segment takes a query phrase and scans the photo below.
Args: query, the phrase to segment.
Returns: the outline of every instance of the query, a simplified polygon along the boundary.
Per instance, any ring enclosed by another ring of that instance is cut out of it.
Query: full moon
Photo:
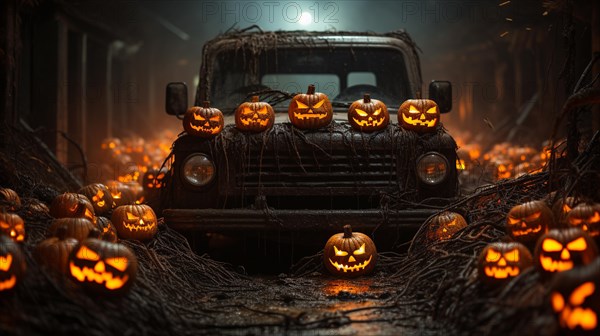
[[[306,25],[310,24],[312,20],[312,16],[310,13],[306,12],[302,12],[301,17],[300,15],[299,23],[302,25]]]

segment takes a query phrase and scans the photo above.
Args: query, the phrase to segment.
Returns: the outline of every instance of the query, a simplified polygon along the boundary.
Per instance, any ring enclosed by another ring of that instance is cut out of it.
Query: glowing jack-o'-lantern
[[[348,121],[353,128],[364,132],[370,132],[385,129],[389,123],[389,113],[386,105],[381,101],[371,98],[369,94],[364,94],[363,99],[357,100],[352,103],[348,111]]]
[[[547,274],[550,273],[561,272],[569,270],[576,266],[580,266],[588,264],[598,257],[598,251],[597,246],[590,236],[585,232],[578,228],[570,228],[566,229],[554,229],[549,231],[539,239],[535,249],[535,261],[540,271]]]
[[[113,213],[111,220],[117,231],[119,238],[126,239],[149,240],[155,235],[158,229],[156,216],[151,207],[141,204],[134,205],[127,205],[116,208]]]
[[[596,203],[583,203],[574,207],[569,213],[567,217],[567,221],[569,225],[574,227],[578,227],[582,229],[587,232],[590,236],[596,239],[600,239],[600,204]]]
[[[366,234],[355,232],[353,233],[350,225],[343,226],[344,232],[331,236],[325,245],[324,252],[324,265],[332,274],[343,277],[355,277],[370,273],[374,268],[378,257],[376,247],[373,241]]]
[[[13,241],[18,242],[23,242],[25,239],[25,225],[23,219],[16,214],[12,213],[1,212],[0,215],[0,233],[3,233],[10,237]]]
[[[560,227],[567,227],[569,226],[566,219],[571,210],[576,206],[576,201],[574,197],[567,197],[565,198],[561,198],[557,200],[552,206],[552,211],[554,215],[555,221]]]
[[[138,265],[137,260],[133,252],[127,247],[121,244],[108,242],[94,237],[100,232],[96,232],[76,246],[71,253],[69,257],[67,276],[76,283],[80,284],[86,289],[98,293],[106,295],[121,295],[127,292],[135,280],[137,273]]]
[[[86,218],[92,221],[95,215],[94,208],[86,196],[75,193],[65,193],[55,197],[50,206],[50,215],[56,218],[79,217]]]
[[[142,185],[145,192],[152,191],[152,190],[161,189],[164,185],[164,179],[168,171],[166,168],[160,170],[156,169],[149,169],[144,175],[142,181]]]
[[[100,216],[101,217],[96,217],[95,223],[98,230],[100,230],[100,239],[105,240],[111,242],[117,242],[118,236],[115,228],[112,223],[108,218]]]
[[[427,233],[427,238],[432,241],[442,240],[446,240],[451,238],[455,233],[467,226],[467,223],[463,216],[457,213],[448,211],[445,211],[435,216],[428,222]]]
[[[478,264],[478,270],[479,278],[486,283],[495,284],[504,283],[508,280],[517,276],[527,269],[533,266],[533,259],[528,249],[522,244],[515,242],[495,242],[487,245],[480,254]]]
[[[7,207],[7,210],[12,211],[16,211],[21,206],[21,202],[20,198],[17,193],[13,190],[9,188],[1,188],[0,186],[0,206],[4,206]]]
[[[113,201],[112,195],[106,186],[100,183],[95,183],[86,186],[80,189],[79,193],[84,195],[91,201],[96,215],[102,215],[107,213],[112,209]]]
[[[333,113],[332,106],[327,95],[320,92],[315,92],[315,86],[311,84],[308,87],[306,94],[301,93],[296,95],[290,102],[288,109],[288,115],[291,122],[295,127],[302,129],[316,129],[328,126],[331,122],[333,118]]]
[[[549,226],[552,226],[554,219],[551,211],[543,201],[532,201],[514,206],[507,215],[506,224],[507,233],[516,241],[526,244],[535,244],[539,237],[540,237],[547,232]]]
[[[560,328],[568,335],[600,335],[600,257],[587,266],[580,267],[556,275],[551,285],[550,302],[559,323]]]
[[[436,132],[440,117],[440,113],[438,105],[433,100],[427,99],[409,99],[402,103],[398,112],[398,123],[405,129],[414,131],[418,133]]]
[[[123,183],[115,180],[106,181],[106,185],[111,194],[111,196],[113,199],[113,208],[123,205],[131,204],[135,203],[135,196],[133,192],[130,187]]]
[[[67,236],[67,227],[63,226],[57,229],[56,236],[48,238],[40,242],[36,247],[34,253],[35,258],[41,266],[58,274],[66,274],[67,272],[68,259],[69,255],[73,249],[79,242],[77,239]]]
[[[0,294],[6,293],[11,291],[20,283],[26,268],[25,258],[18,244],[6,236],[0,234]]]
[[[275,118],[274,110],[271,105],[265,102],[259,102],[259,96],[253,96],[251,102],[245,102],[239,105],[235,113],[235,124],[238,129],[242,131],[255,132],[261,132],[270,129],[273,125]]]
[[[196,106],[189,108],[184,117],[183,122],[183,126],[186,132],[191,135],[205,138],[209,138],[218,134],[221,132],[224,126],[224,120],[222,112],[216,108],[210,107],[210,102],[204,101],[202,107]]]

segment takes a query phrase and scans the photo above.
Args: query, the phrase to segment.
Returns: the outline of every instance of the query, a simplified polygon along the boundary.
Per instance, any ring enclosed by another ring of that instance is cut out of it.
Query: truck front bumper
[[[249,231],[264,231],[321,232],[325,231],[339,232],[344,225],[349,224],[357,231],[369,232],[376,229],[415,230],[429,217],[440,211],[436,209],[385,210],[376,209],[350,210],[285,210],[263,209],[259,210],[249,209],[164,209],[163,214],[167,225],[177,230],[188,231],[226,233]]]

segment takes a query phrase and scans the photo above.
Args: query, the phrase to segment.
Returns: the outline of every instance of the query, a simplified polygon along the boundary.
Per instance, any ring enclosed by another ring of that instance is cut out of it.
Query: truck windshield
[[[210,99],[214,106],[222,107],[224,114],[233,111],[249,93],[270,88],[291,93],[305,92],[309,84],[315,84],[317,91],[327,94],[333,102],[347,103],[362,98],[364,93],[370,93],[373,98],[381,100],[390,107],[398,106],[412,95],[404,58],[401,52],[395,49],[376,47],[364,48],[327,46],[329,47],[299,48],[283,48],[273,49],[254,55],[249,51],[235,50],[221,51],[215,55],[212,68],[209,73]],[[289,100],[280,102],[274,107],[278,110],[287,109]]]

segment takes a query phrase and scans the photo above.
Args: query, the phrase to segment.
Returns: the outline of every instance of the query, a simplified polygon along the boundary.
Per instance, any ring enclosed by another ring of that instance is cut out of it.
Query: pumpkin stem
[[[315,92],[315,86],[312,84],[311,83],[308,87],[307,92],[307,94],[314,94]]]
[[[203,101],[203,108],[209,108],[210,106],[210,101]]]
[[[101,231],[97,228],[94,228],[89,231],[88,238],[92,238],[99,239],[101,235]]]
[[[344,234],[343,238],[351,238],[353,236],[352,233],[352,229],[350,225],[345,225],[343,226]]]
[[[365,93],[363,97],[363,103],[370,103],[371,101],[370,95],[369,93]]]
[[[58,239],[61,240],[61,241],[66,239],[67,229],[68,228],[64,225],[62,226],[61,226],[57,229],[55,234]]]
[[[251,101],[251,102],[256,103],[254,102],[259,102],[259,96],[257,95],[254,96],[252,96]]]

